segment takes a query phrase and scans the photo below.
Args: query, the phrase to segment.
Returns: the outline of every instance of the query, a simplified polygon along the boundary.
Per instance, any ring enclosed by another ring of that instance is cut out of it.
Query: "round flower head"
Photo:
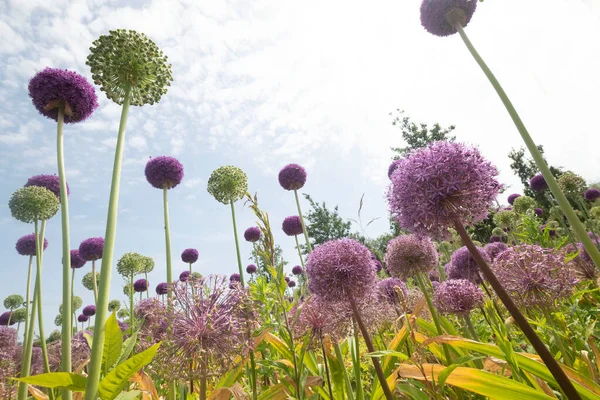
[[[494,215],[493,220],[496,225],[501,228],[510,228],[513,224],[517,222],[519,218],[518,214],[514,211],[505,209],[500,211]]]
[[[250,274],[254,274],[256,273],[258,269],[256,265],[254,264],[249,264],[246,268],[246,272]]]
[[[10,325],[14,325],[16,321],[14,321],[11,317],[11,311],[7,311],[1,314],[0,315],[0,326],[7,326],[8,324],[9,319],[11,320],[10,323]]]
[[[14,294],[6,297],[3,302],[4,307],[10,310],[12,310],[16,309],[21,306],[24,302],[24,300],[22,296],[18,294]]]
[[[94,285],[92,272],[91,271],[87,273],[82,277],[82,284],[86,289],[90,290],[94,290]],[[96,281],[96,286],[98,287],[100,283],[100,273],[96,271],[95,275]]]
[[[124,254],[117,262],[117,269],[118,273],[124,277],[130,277],[142,273],[148,273],[153,270],[154,266],[154,261],[152,258],[144,256],[138,253],[133,252],[129,252]]]
[[[80,256],[78,248],[70,251],[70,260],[71,268],[76,269],[83,267],[87,261],[87,260]]]
[[[513,205],[515,200],[520,197],[521,197],[521,195],[516,193],[512,193],[514,194],[509,195],[507,199],[508,203],[512,205]]]
[[[388,178],[392,179],[391,178],[392,174],[396,171],[401,164],[403,160],[401,159],[397,159],[399,160],[395,160],[389,165],[388,170]]]
[[[60,186],[59,177],[56,175],[37,175],[28,179],[24,187],[35,186],[44,187],[49,190],[56,195],[56,196],[60,201]],[[70,193],[70,189],[67,183],[67,197]]]
[[[291,279],[288,283],[288,287],[293,288],[296,286],[296,282],[292,280]]]
[[[304,272],[302,267],[298,265],[297,265],[292,268],[292,273],[295,275],[300,275]]]
[[[286,190],[295,190],[299,189],[303,187],[305,183],[307,178],[307,174],[304,168],[297,164],[288,164],[280,170],[278,178],[280,185]]]
[[[123,104],[125,91],[129,86],[131,90],[131,105],[138,106],[157,103],[166,92],[172,80],[171,64],[167,63],[167,58],[154,42],[145,35],[132,30],[119,29],[110,31],[108,35],[103,35],[93,42],[86,64],[91,67],[92,78],[95,84],[100,86],[101,90],[105,92],[108,98],[119,104]]]
[[[519,306],[530,307],[535,306],[544,307],[551,306],[558,300],[563,299],[569,296],[576,281],[574,274],[564,260],[563,256],[551,250],[535,245],[519,245],[506,250],[497,257],[493,264],[493,269],[496,275],[508,293]]]
[[[530,179],[530,187],[533,191],[538,192],[542,192],[548,188],[548,186],[542,174],[541,173],[534,176]]]
[[[594,201],[600,198],[600,190],[596,188],[592,187],[592,188],[587,189],[584,194],[585,199],[589,200],[590,201]]]
[[[401,169],[397,169],[391,177],[392,182],[387,194],[390,210],[401,227],[418,234],[429,235],[437,239],[444,239],[449,236],[448,229],[457,221],[464,225],[476,224],[488,217],[490,204],[496,197],[501,186],[495,178],[498,173],[496,168],[483,158],[477,149],[457,143],[438,141],[425,148],[415,150],[403,161]]]
[[[11,211],[11,215],[16,219],[22,222],[29,223],[36,221],[42,221],[47,220],[54,216],[58,211],[60,203],[56,196],[49,190],[44,187],[34,186],[20,188],[13,193],[9,202],[9,207]]]
[[[492,261],[494,261],[497,256],[502,252],[509,248],[508,247],[507,245],[501,242],[493,242],[495,243],[490,243],[486,245],[485,245],[483,249],[490,259]]]
[[[420,10],[422,26],[430,33],[437,36],[443,37],[451,35],[457,32],[456,28],[448,21],[447,16],[450,12],[461,11],[461,24],[464,28],[468,24],[477,6],[477,0],[423,0]]]
[[[566,195],[573,198],[578,198],[584,196],[586,189],[586,184],[585,180],[581,177],[571,172],[568,172],[563,174],[558,178],[557,182],[560,188],[564,193]]]
[[[541,217],[543,216],[543,210],[540,208],[535,208],[534,211],[536,215],[536,216]]]
[[[287,276],[283,279],[285,279],[286,283],[289,283],[291,279],[289,279],[291,278]]]
[[[413,277],[420,273],[427,273],[438,264],[438,256],[433,242],[427,236],[407,235],[402,235],[389,241],[385,257],[385,263],[390,274],[403,280]]]
[[[490,243],[502,242],[503,241],[503,237],[501,236],[497,236],[494,235],[490,236]]]
[[[145,279],[140,279],[135,281],[133,287],[134,287],[134,291],[139,293],[140,292],[145,292],[148,288],[148,281]]]
[[[434,303],[437,309],[442,313],[463,315],[467,314],[473,309],[483,303],[484,297],[482,291],[474,284],[468,280],[462,279],[452,279],[440,283],[435,290],[434,297]]]
[[[81,242],[79,248],[79,254],[84,260],[91,261],[101,259],[102,257],[104,245],[104,239],[100,237],[92,237]]]
[[[482,281],[481,275],[479,271],[479,268],[475,260],[466,246],[463,246],[455,251],[452,255],[450,265],[446,272],[449,279],[466,279],[476,283],[481,283]],[[477,250],[485,262],[489,264],[491,260],[486,251],[482,248],[478,248]]]
[[[229,277],[230,282],[241,282],[240,274],[238,273],[234,273]]]
[[[77,318],[80,323],[86,322],[88,321],[89,317],[83,314],[80,314]]]
[[[212,173],[208,181],[207,190],[216,200],[224,204],[228,204],[236,201],[242,198],[246,194],[248,186],[247,183],[247,176],[241,169],[234,166],[228,165],[216,169]]]
[[[198,259],[199,255],[198,250],[192,248],[188,248],[183,251],[181,255],[181,258],[184,263],[189,263],[187,264],[195,263]]]
[[[73,296],[72,299],[72,310],[77,310],[81,307],[83,303],[81,297],[77,296]],[[62,314],[62,310],[61,308],[61,312]]]
[[[36,239],[35,234],[30,234],[20,237],[16,244],[16,248],[17,252],[21,255],[28,256],[36,256]],[[48,247],[48,241],[44,238],[44,242],[43,251]]]
[[[160,282],[156,287],[156,294],[159,295],[164,295],[168,293],[168,284],[165,282]]]
[[[94,305],[89,305],[85,307],[84,307],[82,311],[82,314],[88,317],[94,316],[96,312],[96,306]]]
[[[111,300],[108,305],[108,310],[112,312],[113,311],[118,311],[121,307],[121,302],[118,300]]]
[[[324,300],[330,302],[345,302],[351,298],[357,300],[367,296],[374,288],[376,281],[376,273],[371,264],[370,251],[356,240],[345,238],[326,242],[313,250],[308,257],[306,268],[310,291]]]
[[[397,278],[392,277],[381,280],[377,284],[377,289],[380,299],[389,302],[390,304],[394,304],[398,305],[402,301],[407,298],[408,295],[407,288],[404,282]],[[398,291],[401,292],[403,297],[401,298]]]
[[[290,236],[294,236],[303,234],[303,230],[301,221],[299,216],[289,216],[284,219],[282,225],[282,229],[286,235]]]
[[[28,88],[33,104],[40,114],[56,121],[58,118],[58,108],[61,101],[65,103],[64,123],[74,123],[82,121],[89,117],[98,106],[97,98],[93,86],[82,76],[75,72],[47,67],[32,78],[29,83]]]
[[[519,196],[514,200],[513,205],[514,211],[518,213],[523,214],[527,212],[529,210],[534,210],[537,204],[536,203],[534,199],[528,196]]]
[[[188,270],[184,271],[179,275],[179,281],[182,282],[187,282],[189,279],[190,275],[190,271],[186,271]]]
[[[148,182],[154,187],[160,189],[171,189],[177,186],[182,181],[184,174],[183,166],[178,160],[172,157],[164,156],[160,156],[158,157],[150,158],[145,167],[145,175]]]
[[[576,243],[575,245],[571,244],[567,245],[562,251],[566,259],[568,259],[568,265],[572,267],[573,272],[582,279],[596,280],[598,273],[598,271],[588,254],[581,243]]]
[[[244,233],[244,237],[246,241],[251,242],[257,242],[261,237],[262,233],[259,227],[249,227]]]

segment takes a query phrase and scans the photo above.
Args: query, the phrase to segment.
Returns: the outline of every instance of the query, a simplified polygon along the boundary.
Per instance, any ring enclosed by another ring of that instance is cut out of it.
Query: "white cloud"
[[[143,151],[147,149],[147,144],[146,140],[143,136],[135,135],[137,136],[132,136],[129,140],[129,146],[139,151]]]
[[[198,186],[203,183],[203,179],[197,178],[185,179],[184,177],[184,181],[183,183],[184,187],[189,188],[193,188]]]

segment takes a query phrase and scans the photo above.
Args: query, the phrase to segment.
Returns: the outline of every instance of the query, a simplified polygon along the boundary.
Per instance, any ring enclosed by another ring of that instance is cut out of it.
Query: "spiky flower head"
[[[78,249],[74,249],[70,251],[70,264],[71,268],[76,269],[83,267],[86,264],[87,260],[80,256],[79,251]]]
[[[22,222],[29,223],[36,221],[42,221],[47,220],[54,216],[58,211],[60,204],[56,196],[49,190],[44,187],[34,186],[20,188],[13,193],[9,201],[9,207],[11,211],[11,215],[16,219]]]
[[[168,284],[165,282],[160,282],[156,287],[156,294],[159,295],[164,295],[168,293]]]
[[[248,187],[246,174],[238,167],[228,165],[220,167],[213,171],[208,181],[207,190],[216,200],[224,204],[228,204],[236,201],[242,198],[246,194]]]
[[[77,318],[77,319],[80,323],[87,322],[89,319],[89,317],[83,314],[80,314]]]
[[[86,64],[91,67],[92,78],[95,84],[100,86],[101,90],[105,92],[108,98],[120,105],[125,101],[124,97],[127,89],[131,87],[131,105],[137,106],[158,103],[173,79],[171,69],[171,64],[167,62],[167,56],[145,35],[132,30],[119,29],[110,31],[108,35],[103,35],[93,42]]]
[[[306,263],[306,272],[311,292],[329,302],[346,302],[351,299],[358,300],[374,290],[376,279],[376,273],[371,264],[370,251],[356,240],[345,238],[323,243],[311,252]]]
[[[414,277],[418,274],[423,273],[427,273],[438,264],[438,255],[435,246],[430,238],[425,236],[420,236],[419,235],[402,235],[389,241],[385,257],[385,261],[387,269],[390,274],[403,280]]]
[[[535,199],[532,198],[524,195],[525,196],[520,196],[514,200],[513,205],[514,211],[520,214],[525,214],[527,211],[535,209],[537,204],[536,203]]]
[[[17,308],[21,306],[24,302],[24,300],[22,296],[18,294],[14,294],[6,297],[3,302],[4,307],[10,310],[16,309]]]
[[[14,350],[17,346],[17,333],[15,329],[4,326],[0,326],[0,354],[4,352],[8,353]]]
[[[380,299],[388,302],[393,305],[400,305],[402,301],[406,301],[408,295],[407,288],[405,283],[399,279],[394,277],[390,277],[382,280],[377,283],[377,289]]]
[[[515,200],[520,197],[521,197],[521,194],[515,193],[513,193],[508,196],[507,200],[510,205],[514,205]]]
[[[94,284],[92,272],[90,271],[83,276],[82,280],[82,284],[85,288],[89,290],[93,290],[94,288]],[[96,271],[95,274],[96,282],[96,286],[98,287],[100,283],[100,273]]]
[[[497,256],[502,252],[506,250],[508,247],[507,245],[501,242],[493,242],[495,243],[490,243],[486,245],[485,245],[483,249],[490,259],[492,261],[494,261]]]
[[[302,338],[310,333],[312,339],[311,344],[316,347],[321,347],[321,341],[325,335],[329,335],[334,340],[342,339],[349,327],[349,322],[351,319],[348,307],[341,306],[338,304],[326,302],[318,296],[311,296],[291,309],[289,320],[291,321],[294,337],[298,338]]]
[[[299,216],[287,216],[283,221],[282,225],[282,229],[286,235],[290,236],[294,236],[303,234],[303,230],[301,220]]]
[[[390,210],[400,226],[417,234],[428,235],[438,239],[449,238],[448,228],[454,226],[456,221],[464,225],[476,224],[488,217],[490,203],[496,198],[501,187],[496,178],[498,172],[496,168],[481,156],[478,149],[457,143],[442,141],[437,141],[425,148],[418,149],[409,154],[402,164],[402,168],[395,171],[387,195]]]
[[[82,314],[89,317],[94,316],[96,312],[96,306],[94,305],[89,305],[85,307],[84,307],[82,311]]]
[[[154,261],[152,258],[133,252],[129,252],[124,254],[117,262],[117,269],[118,273],[124,277],[130,277],[142,273],[147,273],[153,270],[154,266]]]
[[[547,181],[546,183],[545,179],[541,173],[534,176],[530,179],[530,188],[535,192],[542,192],[548,188]]]
[[[187,271],[183,271],[179,276],[179,281],[182,282],[187,282],[189,279],[190,275],[190,271],[186,270]]]
[[[72,299],[72,310],[75,311],[79,309],[82,305],[83,304],[82,299],[81,297],[77,296],[73,296]],[[63,307],[62,304],[60,305],[59,306],[59,311],[62,315],[63,311]],[[91,279],[91,273],[90,275],[90,281]],[[94,288],[92,286],[92,289],[88,289],[91,290]]]
[[[259,227],[253,226],[245,230],[244,235],[245,240],[249,242],[257,242],[261,237],[262,233]]]
[[[546,307],[551,306],[557,301],[568,297],[577,281],[574,274],[564,261],[564,257],[552,250],[535,245],[520,245],[510,248],[501,253],[493,263],[493,270],[497,277],[513,300],[520,306],[529,307]]]
[[[448,314],[466,315],[476,307],[482,305],[484,299],[482,291],[474,284],[470,281],[465,279],[452,279],[440,283],[435,290],[434,297],[434,303],[436,307],[441,313]]]
[[[300,265],[297,265],[292,268],[292,274],[296,275],[300,275],[303,274],[304,270],[303,269]]]
[[[79,255],[83,258],[88,261],[92,261],[97,260],[102,258],[104,245],[104,239],[101,237],[93,237],[85,240],[80,243],[79,249]]]
[[[158,157],[150,158],[145,167],[145,175],[148,182],[154,187],[160,189],[171,189],[177,186],[182,180],[184,176],[184,172],[183,165],[175,158],[167,156],[160,156]]]
[[[30,177],[25,184],[24,187],[35,186],[44,187],[49,190],[56,195],[56,196],[60,201],[60,186],[59,177],[56,175],[35,175],[37,176]],[[67,197],[70,193],[70,189],[67,183]]]
[[[36,238],[35,234],[30,234],[20,237],[15,246],[17,251],[20,255],[29,256],[36,256]],[[44,242],[43,249],[44,251],[48,246],[48,242],[46,238],[44,238]]]
[[[519,218],[518,214],[512,210],[502,210],[494,214],[493,218],[494,222],[498,227],[503,228],[509,228],[513,226],[517,222]]]
[[[460,23],[464,27],[468,24],[472,16],[476,9],[477,4],[477,0],[423,0],[420,10],[422,26],[431,34],[442,37],[448,36],[457,33],[456,27],[448,21],[447,17],[451,12],[458,13]]]
[[[307,174],[304,168],[297,164],[288,164],[280,170],[278,177],[279,182],[282,187],[286,190],[295,190],[299,189],[303,187],[305,183],[307,178]]]
[[[110,312],[117,311],[121,308],[121,302],[118,300],[111,300],[108,305],[108,309]]]
[[[455,251],[452,256],[450,264],[446,272],[449,279],[466,279],[476,283],[482,283],[482,278],[477,263],[467,247],[463,246]],[[477,250],[485,262],[489,264],[491,260],[486,251],[482,248],[477,247]]]
[[[585,199],[586,199],[589,201],[594,201],[600,198],[600,190],[596,188],[592,187],[586,190],[584,194]]]
[[[98,106],[97,96],[93,87],[86,78],[72,71],[58,69],[46,67],[45,69],[37,73],[30,81],[28,87],[29,95],[32,100],[33,104],[40,114],[56,121],[58,118],[58,108],[61,102],[64,102],[65,108],[64,123],[74,123],[82,121],[89,117]]]
[[[576,276],[582,279],[595,280],[598,275],[598,271],[588,254],[581,243],[576,243],[575,245],[569,244],[562,250],[568,265],[571,267]]]
[[[117,315],[117,317],[122,319],[125,318],[129,317],[129,311],[127,309],[123,308],[123,309],[118,310]]]
[[[143,292],[145,292],[148,288],[148,281],[145,279],[139,279],[135,281],[133,285],[134,291],[138,293]]]
[[[391,179],[392,174],[399,168],[403,160],[404,159],[399,159],[395,160],[389,165],[388,170],[388,178]]]
[[[557,181],[560,188],[566,196],[573,198],[578,198],[583,197],[587,187],[586,182],[582,177],[571,172],[566,172],[559,177]]]
[[[254,264],[249,264],[246,268],[246,272],[250,274],[254,274],[256,273],[258,269],[256,265]]]
[[[199,254],[198,250],[192,248],[188,248],[183,251],[181,255],[181,260],[185,263],[191,264],[196,262],[199,258]]]

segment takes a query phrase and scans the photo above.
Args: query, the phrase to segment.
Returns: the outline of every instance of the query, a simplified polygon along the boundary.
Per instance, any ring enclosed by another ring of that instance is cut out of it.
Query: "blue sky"
[[[0,20],[0,166],[0,253],[5,279],[0,280],[0,299],[11,293],[24,293],[27,259],[18,255],[13,247],[20,236],[32,232],[32,227],[12,219],[7,205],[10,195],[32,175],[56,172],[55,123],[36,114],[27,95],[27,80],[46,66],[69,69],[90,77],[85,61],[92,41],[110,29],[127,28],[147,33],[169,57],[173,65],[174,83],[159,105],[132,108],[129,119],[121,193],[115,262],[124,252],[135,251],[155,258],[156,267],[150,278],[152,288],[166,277],[161,194],[144,180],[144,165],[150,156],[167,155],[178,157],[185,167],[184,183],[170,192],[171,223],[175,273],[186,268],[178,256],[187,246],[199,249],[200,259],[194,268],[200,272],[229,274],[237,270],[229,209],[208,195],[205,184],[212,170],[227,163],[239,166],[248,174],[250,192],[258,192],[260,204],[270,215],[278,242],[291,266],[298,263],[292,240],[279,231],[282,218],[296,213],[293,195],[278,187],[277,171],[288,162],[298,162],[308,169],[308,181],[303,191],[332,206],[339,203],[341,215],[354,219],[361,195],[365,193],[364,219],[382,217],[366,231],[372,237],[387,229],[385,191],[392,146],[402,146],[398,129],[391,125],[390,111],[401,108],[416,121],[456,124],[458,140],[475,144],[500,168],[502,181],[519,192],[520,184],[510,171],[507,153],[522,143],[504,108],[457,36],[438,38],[427,34],[419,24],[419,2],[378,0],[370,2],[327,1],[192,1],[158,0],[125,2],[108,0],[78,1],[2,0]],[[504,85],[537,143],[544,144],[549,161],[577,172],[592,182],[600,181],[598,118],[600,84],[600,2],[596,0],[487,0],[481,4],[466,31]],[[104,235],[109,185],[120,109],[98,91],[100,107],[88,121],[65,128],[67,176],[71,189],[70,204],[72,249],[88,237]],[[50,333],[60,300],[60,217],[49,220],[44,268],[45,329]],[[240,232],[254,222],[253,214],[240,202],[237,207]],[[90,305],[94,296],[80,285],[81,276],[90,269],[89,265],[77,272],[76,291]],[[114,272],[112,296],[123,300],[120,276]],[[251,246],[241,241],[245,261]]]

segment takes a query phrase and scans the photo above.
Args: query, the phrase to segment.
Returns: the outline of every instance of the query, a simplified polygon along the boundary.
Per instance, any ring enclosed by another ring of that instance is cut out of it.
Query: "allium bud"
[[[589,201],[594,201],[600,198],[600,190],[596,188],[592,187],[592,188],[587,189],[584,194],[585,199],[586,199]]]
[[[196,262],[198,260],[199,256],[198,250],[192,248],[188,248],[183,251],[181,255],[181,258],[184,263],[192,264]]]
[[[148,281],[145,279],[140,279],[135,281],[133,286],[134,290],[134,291],[138,293],[147,291],[148,287]]]
[[[294,236],[303,234],[303,230],[301,220],[299,216],[289,216],[284,219],[282,225],[282,229],[286,235],[290,236]]]
[[[255,264],[249,264],[246,268],[246,272],[250,274],[254,274],[256,273],[258,268],[257,267]]]
[[[16,244],[16,248],[17,252],[21,255],[28,256],[36,256],[36,238],[35,234],[30,234],[19,238]],[[45,250],[48,246],[48,241],[44,237],[44,241],[43,250]]]
[[[84,240],[80,243],[79,250],[79,255],[83,258],[88,261],[92,261],[97,260],[102,258],[104,245],[104,239],[100,237],[95,237]]]
[[[548,188],[548,186],[542,174],[537,174],[530,179],[530,187],[533,191],[537,192],[541,192]]]
[[[514,201],[518,198],[522,196],[521,195],[516,193],[512,193],[514,194],[509,195],[507,199],[507,200],[510,205],[514,205]]]

